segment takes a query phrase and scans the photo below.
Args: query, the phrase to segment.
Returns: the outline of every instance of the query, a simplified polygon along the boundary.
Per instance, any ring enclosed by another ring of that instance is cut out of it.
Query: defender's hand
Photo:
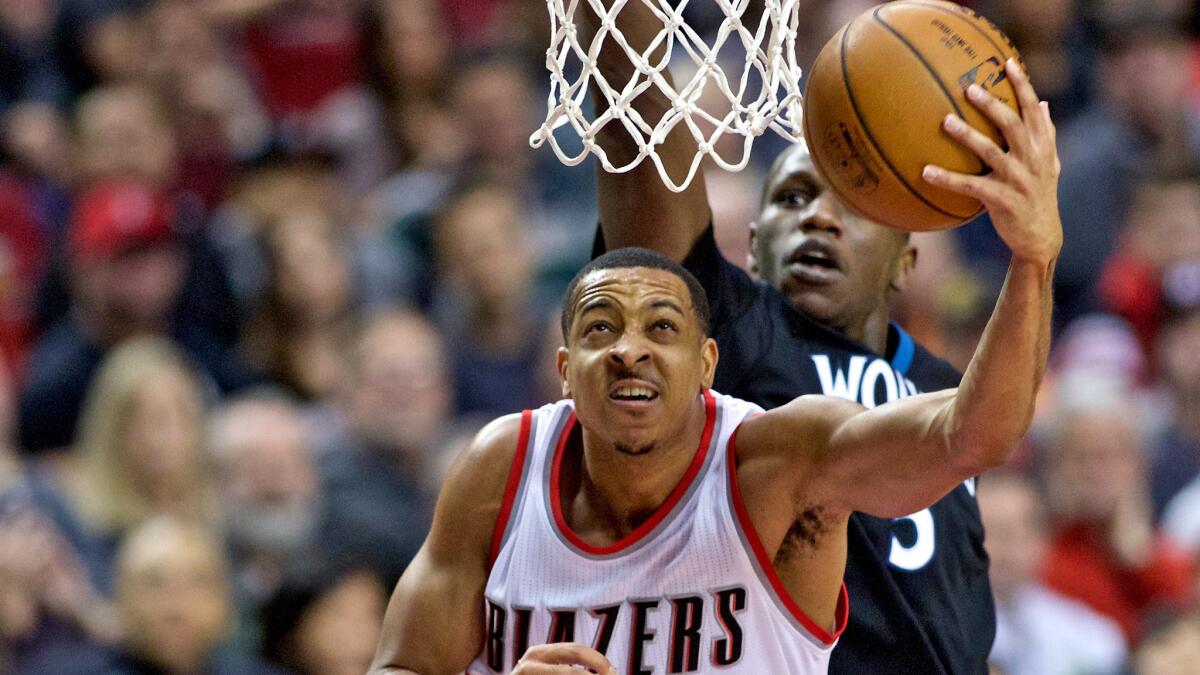
[[[1040,102],[1026,75],[1017,63],[1010,59],[1005,66],[1019,102],[1020,116],[978,85],[971,85],[967,92],[968,99],[1001,130],[1008,146],[1007,153],[990,139],[954,115],[948,115],[942,124],[947,133],[973,152],[992,169],[990,174],[982,176],[963,174],[930,165],[924,169],[923,177],[930,184],[980,200],[988,209],[997,232],[1012,252],[1014,259],[1048,265],[1056,258],[1062,243],[1062,230],[1057,201],[1057,189],[1060,165],[1055,143],[1056,131],[1045,102]]]
[[[599,652],[582,644],[572,643],[559,643],[531,647],[518,662],[513,671],[513,675],[577,675],[582,667],[588,672],[600,675],[618,675],[615,667]]]

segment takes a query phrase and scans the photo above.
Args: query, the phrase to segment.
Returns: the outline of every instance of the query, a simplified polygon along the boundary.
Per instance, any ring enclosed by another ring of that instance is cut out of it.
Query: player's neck
[[[587,430],[583,429],[584,447],[578,470],[578,481],[572,482],[579,487],[571,493],[562,495],[564,507],[573,512],[577,519],[570,523],[576,531],[603,533],[617,541],[634,531],[656,512],[683,478],[696,454],[707,420],[704,398],[697,396],[678,432],[669,435],[644,455],[628,455]]]
[[[873,352],[881,356],[885,356],[887,352],[890,320],[890,310],[884,306],[875,310],[862,321],[845,328],[841,332],[851,339],[856,341],[867,347]]]

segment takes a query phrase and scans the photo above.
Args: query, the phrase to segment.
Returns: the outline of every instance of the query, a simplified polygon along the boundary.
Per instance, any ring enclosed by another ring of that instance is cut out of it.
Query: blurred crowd
[[[373,651],[388,592],[423,540],[443,470],[482,421],[559,397],[553,358],[559,297],[568,278],[589,256],[597,220],[591,166],[569,168],[527,142],[544,114],[548,28],[544,3],[525,0],[0,0],[0,673],[362,673]],[[970,3],[1013,37],[1059,128],[1065,244],[1056,277],[1056,347],[1033,434],[1013,467],[978,481],[999,615],[993,667],[1008,674],[1192,672],[1200,657],[1196,559],[1200,545],[1200,57],[1195,5],[1185,0],[980,0]],[[918,280],[897,308],[897,320],[960,368],[968,361],[996,294],[1007,260],[985,217],[950,234],[919,235]],[[764,172],[783,142],[764,135],[744,173],[708,172],[718,239],[730,260],[743,260]],[[807,64],[839,25],[873,4],[867,0],[801,0],[801,64]],[[720,26],[718,4],[692,0],[686,17],[703,34]]]

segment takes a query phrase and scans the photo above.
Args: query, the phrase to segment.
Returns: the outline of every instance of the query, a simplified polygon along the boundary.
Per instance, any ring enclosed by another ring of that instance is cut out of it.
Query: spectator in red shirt
[[[1057,414],[1049,445],[1045,448],[1049,503],[1055,526],[1043,573],[1048,588],[1077,599],[1117,621],[1131,643],[1136,644],[1156,610],[1182,608],[1191,600],[1194,588],[1194,560],[1170,545],[1158,532],[1153,521],[1143,454],[1143,441],[1136,426],[1137,412],[1132,398],[1112,380],[1077,371],[1062,378],[1057,394]]]

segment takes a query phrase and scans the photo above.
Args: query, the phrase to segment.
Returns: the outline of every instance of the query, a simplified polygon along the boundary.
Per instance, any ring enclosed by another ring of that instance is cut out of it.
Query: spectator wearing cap
[[[162,193],[143,183],[125,181],[97,183],[82,194],[76,205],[68,237],[70,310],[41,337],[30,356],[19,406],[19,445],[28,452],[71,445],[83,396],[105,353],[120,341],[139,335],[159,335],[173,337],[191,360],[223,390],[237,388],[248,378],[228,352],[201,326],[190,323],[176,312],[186,272],[186,257],[180,237],[174,228],[174,211]]]

